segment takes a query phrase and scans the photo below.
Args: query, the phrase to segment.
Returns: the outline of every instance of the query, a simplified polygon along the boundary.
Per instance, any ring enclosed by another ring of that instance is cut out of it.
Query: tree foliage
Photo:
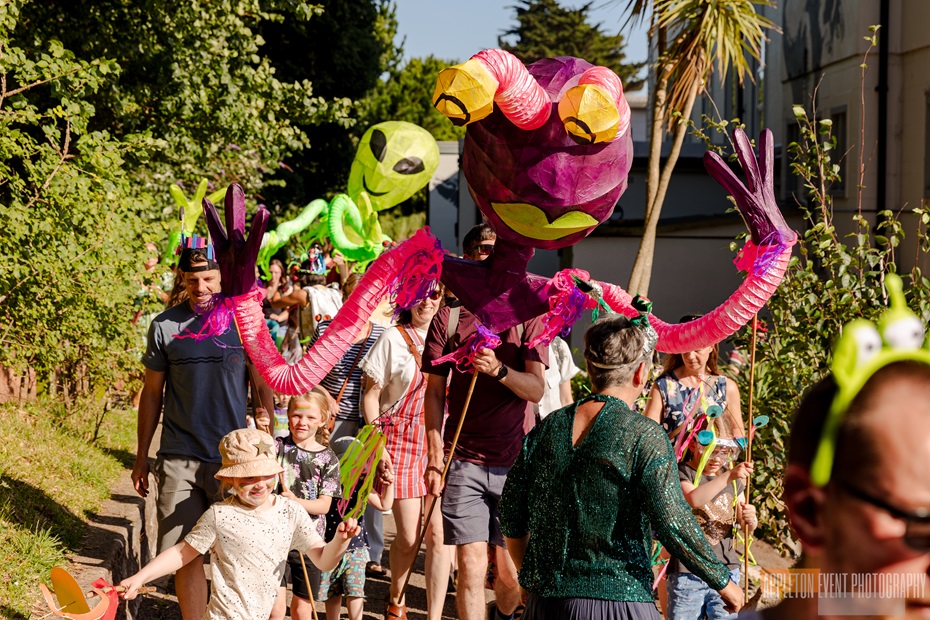
[[[174,2],[123,0],[13,0],[0,2],[0,133],[0,199],[5,219],[0,242],[0,368],[35,369],[44,390],[65,386],[93,395],[138,371],[142,332],[130,324],[136,311],[158,308],[141,293],[149,276],[142,269],[145,240],[163,244],[176,210],[167,190],[172,183],[192,187],[205,176],[215,188],[238,182],[258,201],[286,180],[277,174],[312,144],[311,129],[324,126],[348,146],[310,151],[317,161],[350,161],[355,149],[350,132],[354,102],[372,86],[394,54],[392,8],[389,2],[332,0],[320,6],[297,0],[181,0]]]
[[[276,181],[265,193],[266,202],[273,214],[289,216],[315,198],[330,198],[333,194],[345,191],[349,170],[359,140],[371,123],[360,105],[381,88],[383,74],[398,65],[401,50],[394,44],[397,26],[394,4],[388,0],[325,0],[319,3],[322,13],[308,21],[264,22],[261,32],[266,41],[266,52],[283,80],[296,80],[309,75],[313,81],[314,93],[329,100],[353,102],[345,118],[328,118],[297,122],[297,126],[307,135],[309,147],[286,158],[287,168],[279,168],[272,177]]]
[[[293,0],[185,0],[167,3],[118,0],[103,3],[92,0],[45,0],[27,5],[17,32],[18,43],[28,49],[36,42],[57,38],[80,59],[113,58],[122,69],[120,77],[89,98],[97,112],[91,122],[94,128],[107,130],[117,137],[145,130],[166,141],[166,148],[158,150],[139,172],[152,190],[176,181],[196,182],[204,176],[216,184],[238,182],[251,194],[261,188],[264,172],[277,169],[283,157],[306,148],[309,140],[299,125],[346,117],[348,106],[346,99],[329,101],[316,94],[307,74],[282,80],[267,53],[267,42],[258,32],[264,24],[296,23],[317,18],[320,8]]]
[[[117,137],[92,127],[95,108],[90,100],[115,82],[121,71],[115,62],[101,59],[79,60],[56,39],[38,43],[29,50],[10,44],[10,33],[16,27],[20,4],[13,2],[0,4],[0,197],[4,219],[0,237],[0,366],[35,369],[42,378],[50,377],[93,394],[107,389],[129,368],[138,364],[138,335],[131,323],[143,248],[137,239],[143,228],[139,213],[149,207],[132,188],[133,179],[126,169],[127,158],[140,162],[165,145],[146,132]]]
[[[407,121],[425,128],[437,140],[457,140],[464,137],[465,127],[456,127],[433,106],[432,96],[436,86],[436,80],[440,71],[456,63],[452,61],[442,60],[432,56],[424,58],[413,58],[402,65],[390,70],[386,79],[373,89],[365,100],[361,102],[362,114],[366,126],[386,120]]]
[[[643,86],[644,81],[636,78],[646,63],[624,63],[624,38],[621,34],[611,35],[604,32],[600,25],[589,23],[589,13],[594,2],[589,2],[575,9],[563,7],[557,0],[521,0],[515,8],[517,25],[504,33],[498,40],[501,48],[512,53],[527,64],[546,58],[561,56],[574,56],[611,69],[620,77],[626,92],[637,90]]]

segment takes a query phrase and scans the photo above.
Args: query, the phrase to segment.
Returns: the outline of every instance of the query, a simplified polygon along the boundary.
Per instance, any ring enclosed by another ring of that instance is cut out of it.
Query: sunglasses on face
[[[905,522],[906,528],[903,540],[911,549],[923,553],[930,553],[930,508],[922,508],[912,511],[898,508],[844,480],[838,479],[837,484],[845,493],[858,500],[873,506],[887,513],[895,518]]]
[[[487,256],[492,254],[494,250],[494,244],[480,244],[475,247],[474,252],[482,256]]]
[[[437,301],[437,300],[441,299],[442,295],[442,291],[440,289],[436,289],[430,293],[428,297],[431,300]]]

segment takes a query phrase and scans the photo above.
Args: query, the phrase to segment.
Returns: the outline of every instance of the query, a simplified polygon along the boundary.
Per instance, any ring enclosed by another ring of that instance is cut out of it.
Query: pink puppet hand
[[[257,210],[247,237],[245,233],[245,197],[242,188],[237,184],[232,184],[226,192],[224,214],[226,225],[224,229],[215,207],[207,198],[203,200],[204,214],[220,267],[223,293],[229,296],[237,296],[250,292],[256,285],[255,265],[262,240],[268,222],[269,212],[262,207]]]
[[[735,149],[746,178],[746,184],[739,180],[724,160],[718,154],[708,151],[704,157],[704,164],[708,172],[734,199],[749,228],[752,242],[755,246],[789,244],[794,242],[796,235],[787,225],[777,205],[774,193],[774,152],[772,131],[766,129],[760,134],[758,145],[759,155],[757,159],[746,133],[742,129],[736,128],[733,133]]]

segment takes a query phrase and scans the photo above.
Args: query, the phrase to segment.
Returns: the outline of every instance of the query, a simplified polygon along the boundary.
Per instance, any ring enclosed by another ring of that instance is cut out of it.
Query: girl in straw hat
[[[278,475],[284,470],[275,459],[274,443],[267,434],[255,429],[240,429],[225,435],[219,446],[223,466],[216,476],[233,495],[211,506],[183,541],[160,554],[136,574],[120,582],[128,588],[123,597],[131,600],[143,584],[176,571],[200,555],[210,552],[212,568],[212,594],[205,618],[251,620],[268,617],[275,601],[290,549],[303,550],[316,566],[325,571],[336,567],[351,539],[361,530],[353,518],[340,523],[335,537],[327,545],[321,538],[306,510],[294,500],[272,494]]]

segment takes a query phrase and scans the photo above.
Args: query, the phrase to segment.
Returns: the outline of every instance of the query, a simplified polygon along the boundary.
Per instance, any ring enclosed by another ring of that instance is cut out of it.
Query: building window
[[[830,114],[829,118],[832,122],[832,134],[836,140],[836,145],[831,154],[831,162],[839,165],[839,170],[840,180],[834,182],[829,191],[830,194],[835,197],[845,197],[847,185],[847,171],[849,168],[846,164],[848,154],[847,113],[846,106],[834,109]]]

